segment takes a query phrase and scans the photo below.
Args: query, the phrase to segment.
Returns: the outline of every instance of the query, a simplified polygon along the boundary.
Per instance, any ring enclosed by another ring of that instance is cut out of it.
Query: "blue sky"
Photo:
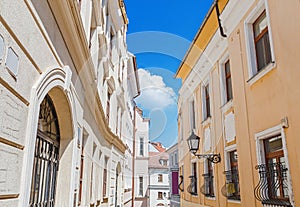
[[[160,141],[164,146],[169,147],[177,142],[177,101],[178,91],[181,85],[181,80],[175,79],[173,77],[180,64],[207,12],[212,4],[213,0],[138,0],[125,0],[126,9],[129,20],[127,39],[128,50],[136,56],[139,70],[141,89],[141,95],[136,99],[137,105],[143,109],[145,117],[151,117],[150,130],[150,141]]]

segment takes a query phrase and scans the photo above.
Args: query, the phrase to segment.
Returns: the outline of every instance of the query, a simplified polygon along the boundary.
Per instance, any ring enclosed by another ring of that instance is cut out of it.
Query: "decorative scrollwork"
[[[284,163],[270,163],[272,164],[267,164],[257,165],[255,168],[258,170],[259,174],[259,181],[257,185],[254,190],[254,194],[256,199],[260,201],[264,204],[279,206],[292,207],[292,206],[289,201],[288,193],[287,180],[287,170],[289,170],[285,167]]]

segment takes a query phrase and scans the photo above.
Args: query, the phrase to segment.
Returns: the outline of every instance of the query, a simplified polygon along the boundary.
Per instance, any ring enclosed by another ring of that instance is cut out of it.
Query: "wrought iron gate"
[[[30,194],[30,198],[29,207],[53,207],[55,202],[55,196],[57,173],[59,162],[59,144],[60,138],[58,121],[55,109],[51,98],[47,95],[40,105],[39,121],[38,125],[38,129],[35,146],[34,161],[33,166],[32,181]]]

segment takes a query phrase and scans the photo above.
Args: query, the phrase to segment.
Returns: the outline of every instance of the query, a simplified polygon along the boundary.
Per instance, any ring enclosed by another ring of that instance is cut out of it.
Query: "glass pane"
[[[282,141],[280,136],[279,136],[272,138],[265,141],[265,143],[266,153],[275,152],[281,150],[282,150]]]
[[[254,30],[254,34],[255,38],[266,28],[267,28],[268,24],[266,16],[266,15],[265,11],[256,21],[253,26]]]

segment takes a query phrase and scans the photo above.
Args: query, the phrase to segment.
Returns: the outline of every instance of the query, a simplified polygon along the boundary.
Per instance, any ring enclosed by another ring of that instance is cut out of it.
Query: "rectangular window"
[[[107,168],[108,158],[105,157],[105,164],[103,172],[103,197],[106,197],[107,195]]]
[[[271,64],[271,53],[269,37],[268,30],[268,22],[266,16],[266,12],[264,11],[253,24],[253,28],[255,47],[256,55],[257,67],[257,71],[259,71],[266,67],[270,62]]]
[[[163,198],[163,193],[162,192],[158,192],[158,199],[162,200]]]
[[[144,156],[144,139],[142,136],[140,139],[140,147],[139,154],[140,156]]]
[[[205,87],[204,85],[203,92],[203,98],[204,96],[203,102],[204,116],[204,120],[205,120],[211,116],[210,105],[210,98],[209,89],[209,85],[208,83]]]
[[[230,65],[230,61],[228,60],[224,65],[225,82],[226,88],[226,100],[227,102],[231,100],[233,98],[232,89],[232,83],[231,74]]]
[[[163,175],[162,174],[158,174],[158,182],[163,182]]]
[[[197,163],[195,162],[193,163],[192,164],[192,175],[193,179],[191,183],[192,184],[191,187],[192,194],[195,194],[196,196],[197,192]]]
[[[285,160],[282,145],[282,140],[280,135],[264,140],[265,155],[266,163],[268,174],[269,175],[267,180],[269,189],[268,188],[268,193],[271,198],[276,198],[284,200],[288,200],[289,198],[288,190],[287,185],[285,185],[287,180],[286,173],[287,169],[285,166]]]
[[[191,131],[195,129],[196,128],[195,123],[195,102],[193,99],[190,104],[190,123]]]
[[[143,178],[141,175],[139,178],[139,196],[143,196]]]
[[[206,171],[203,175],[204,179],[204,183],[202,187],[201,188],[201,193],[202,193],[207,197],[214,197],[214,181],[213,170],[213,166],[211,161],[207,159],[205,164],[206,166]]]
[[[107,99],[106,114],[107,122],[109,122],[110,108],[110,101],[111,95],[109,91],[107,93]]]
[[[229,165],[229,170],[224,172],[224,173],[226,177],[226,182],[225,186],[226,188],[226,192],[225,196],[229,199],[234,200],[240,200],[240,192],[239,183],[238,164],[238,158],[237,151],[235,150],[228,153],[229,161],[230,167]]]
[[[172,174],[172,193],[173,195],[177,195],[179,194],[178,187],[178,171],[174,171],[170,174]]]

